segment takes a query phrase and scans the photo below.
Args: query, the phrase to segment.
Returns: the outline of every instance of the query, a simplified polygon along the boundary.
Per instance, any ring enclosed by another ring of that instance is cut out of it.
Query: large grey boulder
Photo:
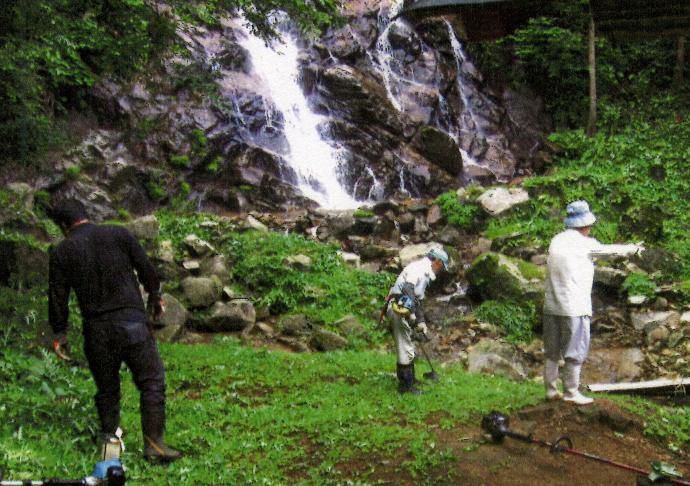
[[[158,237],[160,230],[160,224],[155,215],[147,215],[136,219],[126,224],[126,228],[139,240],[152,241]]]
[[[168,263],[173,263],[175,258],[175,253],[173,244],[171,240],[164,240],[159,243],[157,248],[155,252],[155,258],[163,262]]]
[[[181,281],[181,285],[184,297],[191,307],[209,307],[220,298],[221,291],[221,287],[215,279],[204,277],[188,277]]]
[[[518,188],[509,188],[499,187],[485,191],[477,200],[486,212],[493,216],[496,216],[512,208],[529,200],[529,195],[524,189]]]
[[[524,381],[527,377],[527,368],[518,351],[511,345],[488,339],[483,339],[474,346],[468,349],[468,371],[474,373],[484,373],[507,377],[516,381]]]
[[[231,301],[227,303],[220,302],[216,302],[211,309],[211,314],[204,322],[204,327],[209,330],[217,332],[226,332],[241,331],[256,322],[256,312],[251,301],[242,299]]]
[[[312,346],[319,351],[332,351],[345,348],[348,344],[348,340],[331,331],[319,327],[312,335],[310,341],[311,346]]]
[[[613,289],[620,289],[624,281],[628,274],[628,272],[611,267],[607,267],[596,265],[594,273],[594,282],[595,282]]]
[[[157,324],[157,328],[154,334],[158,341],[163,342],[170,342],[179,336],[184,327],[188,317],[188,313],[185,307],[176,298],[169,294],[163,293],[162,298],[165,310]]]

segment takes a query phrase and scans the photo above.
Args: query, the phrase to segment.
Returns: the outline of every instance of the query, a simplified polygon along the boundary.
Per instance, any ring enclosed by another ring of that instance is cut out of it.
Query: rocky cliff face
[[[482,182],[504,180],[540,168],[547,155],[541,150],[549,124],[536,98],[488,86],[463,51],[451,18],[432,18],[412,26],[404,20],[389,21],[395,11],[388,1],[372,2],[348,2],[345,25],[315,40],[300,39],[286,25],[285,44],[297,46],[296,68],[305,102],[297,118],[316,117],[313,128],[336,160],[332,176],[348,195],[361,202],[403,197],[429,197],[472,180]],[[309,145],[297,150],[297,145],[310,142],[291,133],[291,108],[281,108],[283,91],[272,86],[247,41],[248,34],[240,19],[230,19],[218,29],[182,26],[177,32],[185,48],[164,61],[162,70],[130,86],[105,81],[93,89],[94,104],[103,127],[89,136],[82,145],[55,164],[56,175],[36,182],[39,187],[71,193],[96,206],[98,216],[110,217],[118,207],[140,213],[175,195],[193,199],[206,209],[236,210],[315,206],[313,195],[326,194],[333,181],[298,166],[309,156],[308,166],[318,167],[327,161]],[[82,167],[78,183],[60,176],[72,164]]]

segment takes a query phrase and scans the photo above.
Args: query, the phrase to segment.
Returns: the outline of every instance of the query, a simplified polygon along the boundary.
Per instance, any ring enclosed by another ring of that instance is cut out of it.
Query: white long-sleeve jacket
[[[640,247],[634,244],[620,245],[605,245],[593,238],[585,236],[573,229],[568,229],[554,237],[549,247],[546,272],[544,313],[549,315],[568,316],[592,316],[591,294],[594,272],[594,258],[598,256],[611,255],[629,255],[636,252]]]
[[[425,295],[425,291],[429,283],[435,280],[436,276],[432,268],[432,261],[425,257],[408,264],[399,275],[391,289],[389,294],[401,294],[404,283],[411,283],[414,287],[415,296],[420,300],[424,299]]]

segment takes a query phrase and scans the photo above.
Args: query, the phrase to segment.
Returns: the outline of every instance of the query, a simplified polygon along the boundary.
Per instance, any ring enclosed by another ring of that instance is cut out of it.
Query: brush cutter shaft
[[[490,414],[482,419],[482,429],[491,434],[492,438],[495,442],[500,442],[507,436],[525,442],[547,447],[554,453],[563,452],[599,462],[642,475],[647,476],[651,473],[639,468],[607,459],[589,453],[576,450],[572,448],[572,443],[567,436],[562,436],[552,443],[547,441],[536,439],[529,435],[522,434],[509,430],[509,417],[494,411]],[[690,482],[674,478],[664,477],[664,480],[671,483],[681,485],[690,486]],[[560,445],[562,443],[568,444],[566,446]]]

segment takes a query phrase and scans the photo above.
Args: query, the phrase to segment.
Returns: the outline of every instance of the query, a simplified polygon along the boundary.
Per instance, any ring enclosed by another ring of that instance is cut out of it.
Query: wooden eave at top
[[[690,34],[690,0],[590,0],[590,6],[598,33],[608,36],[621,39],[635,39],[686,35]]]
[[[625,39],[635,39],[673,36],[690,35],[690,0],[590,0],[590,7],[598,33],[614,38]],[[401,16],[414,18],[452,14],[457,15],[464,28],[467,40],[480,40],[495,39],[509,34],[532,17],[538,16],[541,8],[552,0],[406,0]]]

